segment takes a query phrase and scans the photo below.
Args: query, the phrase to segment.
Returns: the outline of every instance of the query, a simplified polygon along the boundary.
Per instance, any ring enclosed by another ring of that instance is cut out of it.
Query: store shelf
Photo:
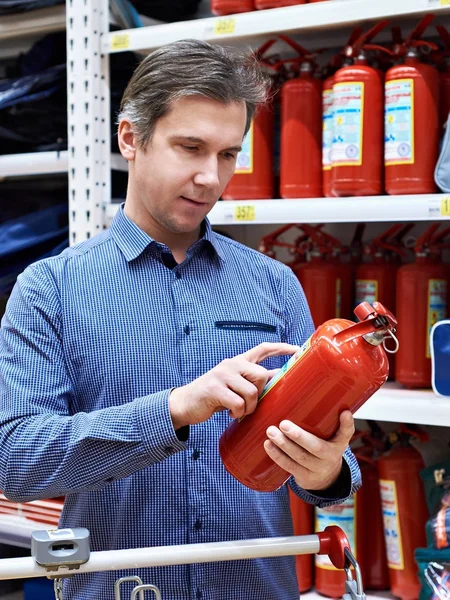
[[[13,177],[23,177],[37,175],[64,173],[68,171],[68,155],[67,151],[56,152],[42,152],[5,155],[0,156],[0,178]],[[127,163],[120,154],[111,154],[111,169],[127,172],[128,168]]]
[[[298,32],[316,38],[319,30],[343,28],[386,18],[406,18],[417,17],[431,11],[439,17],[450,14],[450,6],[446,0],[381,0],[375,2],[370,0],[337,0],[327,2],[326,9],[322,3],[318,3],[244,13],[227,17],[215,17],[140,28],[111,33],[104,36],[102,49],[105,54],[127,50],[149,50],[174,41],[188,37],[217,42],[245,40],[249,44],[252,37],[262,37],[272,34]],[[324,45],[322,37],[320,44]]]
[[[355,418],[392,422],[404,422],[416,424],[439,426],[450,426],[450,398],[436,396],[431,390],[407,390],[395,383],[387,383],[355,413]]]
[[[58,5],[53,7],[38,9],[33,11],[1,16],[0,21],[0,41],[16,38],[38,35],[42,36],[47,33],[64,30],[66,26],[65,5]]]
[[[299,223],[339,223],[362,222],[397,222],[450,220],[450,203],[448,195],[437,194],[433,195],[387,196],[340,198],[322,198],[287,200],[219,201],[208,215],[212,225],[231,225],[236,224],[245,225]],[[118,203],[105,206],[107,222],[108,225],[117,211]]]

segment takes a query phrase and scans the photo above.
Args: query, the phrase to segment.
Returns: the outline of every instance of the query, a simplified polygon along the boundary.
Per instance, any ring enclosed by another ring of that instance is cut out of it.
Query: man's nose
[[[213,188],[219,185],[219,166],[217,157],[213,156],[203,160],[194,178],[194,183],[207,187]]]

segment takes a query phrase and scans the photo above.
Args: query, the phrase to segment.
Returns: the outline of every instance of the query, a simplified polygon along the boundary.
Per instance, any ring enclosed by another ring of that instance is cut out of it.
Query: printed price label
[[[450,198],[448,197],[441,200],[441,208],[440,210],[441,216],[446,216],[446,217],[450,216]]]
[[[113,35],[111,43],[111,50],[124,50],[128,49],[129,45],[129,34],[124,34],[118,33]]]
[[[234,17],[226,17],[217,19],[214,25],[214,35],[223,35],[232,34],[235,32],[236,20]]]
[[[240,222],[245,221],[254,221],[256,217],[255,210],[255,205],[239,205],[235,207],[234,216],[234,221]]]
[[[450,5],[450,0],[428,0],[427,6],[430,8],[443,7],[449,7]]]

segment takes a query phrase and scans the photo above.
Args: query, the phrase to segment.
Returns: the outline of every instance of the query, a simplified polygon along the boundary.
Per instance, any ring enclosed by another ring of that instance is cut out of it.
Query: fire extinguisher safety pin
[[[355,558],[349,548],[347,546],[344,551],[346,561],[345,570],[347,579],[346,582],[346,591],[343,597],[343,600],[365,600],[366,597],[363,589],[361,569]],[[353,577],[351,567],[353,567],[355,574],[355,580]]]
[[[392,330],[388,330],[386,335],[383,339],[383,347],[386,352],[390,354],[394,354],[398,352],[399,348],[399,341]],[[393,349],[389,349],[386,344],[386,341],[390,339],[394,339],[395,345]]]

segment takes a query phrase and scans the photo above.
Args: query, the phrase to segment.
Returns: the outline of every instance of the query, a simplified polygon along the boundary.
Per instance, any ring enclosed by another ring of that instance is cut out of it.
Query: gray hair
[[[145,58],[136,69],[128,84],[121,101],[118,123],[123,119],[129,120],[140,145],[144,148],[152,134],[157,120],[169,112],[173,102],[179,98],[198,95],[225,103],[244,101],[246,105],[247,117],[245,132],[246,134],[258,105],[265,103],[268,99],[270,84],[268,77],[263,73],[254,55],[239,53],[195,39],[179,41],[160,47]]]

